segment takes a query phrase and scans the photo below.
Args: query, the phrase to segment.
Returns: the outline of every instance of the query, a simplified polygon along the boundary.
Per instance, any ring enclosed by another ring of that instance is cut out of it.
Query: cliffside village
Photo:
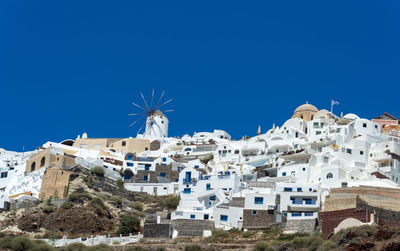
[[[160,111],[155,112],[148,120],[143,134],[138,134],[136,138],[89,138],[86,133],[74,139],[68,139],[58,143],[49,141],[34,151],[20,153],[0,150],[0,208],[8,210],[27,206],[38,200],[68,197],[71,169],[77,166],[90,170],[98,165],[104,169],[106,177],[115,181],[122,178],[127,190],[155,195],[178,195],[181,201],[175,212],[165,217],[161,212],[149,228],[162,229],[160,236],[174,237],[184,235],[207,235],[210,226],[227,230],[234,228],[249,230],[280,228],[288,233],[311,232],[319,225],[325,238],[345,227],[376,223],[382,225],[400,224],[400,120],[386,113],[371,120],[360,118],[356,114],[336,115],[324,109],[320,110],[307,102],[295,109],[293,115],[281,126],[274,126],[264,133],[259,126],[256,136],[233,141],[227,131],[200,132],[180,137],[168,137],[168,118]],[[171,222],[182,219],[192,222],[181,234],[169,227]]]

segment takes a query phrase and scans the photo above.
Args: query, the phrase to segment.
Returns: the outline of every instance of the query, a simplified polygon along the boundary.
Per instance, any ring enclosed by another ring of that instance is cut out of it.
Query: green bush
[[[87,247],[85,251],[87,250],[88,251],[113,251],[115,250],[111,247],[105,244],[99,244],[99,245],[88,247]]]
[[[143,204],[140,202],[137,201],[132,203],[132,208],[136,209],[138,211],[142,212],[143,210]]]
[[[52,206],[45,206],[47,207],[43,208],[43,212],[47,214],[49,214],[55,211],[54,207]]]
[[[124,215],[118,220],[120,221],[118,229],[116,233],[119,234],[124,234],[135,233],[139,231],[140,229],[140,220],[136,217],[128,215]]]
[[[273,248],[269,246],[267,242],[258,242],[253,248],[252,250],[255,251],[271,251],[275,250]]]
[[[297,235],[289,234],[284,234],[280,235],[277,239],[277,240],[282,241],[289,241],[293,240],[296,236]]]
[[[334,250],[332,249],[336,248],[336,244],[334,242],[330,241],[327,241],[323,242],[321,246],[316,250],[319,251],[325,251]]]
[[[57,250],[62,251],[84,251],[86,250],[86,246],[84,244],[80,243],[73,243],[71,244],[70,244],[66,246],[59,249]]]
[[[317,249],[322,245],[323,241],[323,239],[321,237],[317,236],[313,236],[308,239],[308,250],[313,251],[319,250]]]
[[[308,243],[308,239],[305,237],[295,237],[291,242],[291,246],[296,249],[299,249],[307,247]]]
[[[60,206],[65,209],[69,209],[73,207],[75,205],[73,203],[69,201],[66,201]]]
[[[34,251],[53,251],[54,249],[54,248],[45,242],[41,240],[34,240],[32,241],[33,247],[33,248],[29,250]]]
[[[117,180],[116,183],[118,189],[123,190],[124,188],[124,182],[121,178]]]
[[[12,250],[17,251],[23,251],[32,250],[34,246],[32,242],[27,238],[22,236],[18,236],[18,237],[13,238],[11,243],[12,249]]]
[[[187,245],[186,247],[185,245],[184,251],[202,251],[203,249],[198,245]]]
[[[104,168],[100,166],[97,166],[93,168],[92,167],[91,172],[94,176],[95,175],[99,176],[104,177],[105,173]]]
[[[68,200],[72,202],[75,202],[82,203],[86,200],[91,200],[92,198],[92,197],[89,193],[85,192],[73,192],[75,193],[71,193],[68,197]]]
[[[106,209],[106,206],[102,198],[98,197],[93,197],[91,201],[91,204],[95,207],[100,210]]]
[[[245,231],[247,232],[243,232],[242,235],[243,238],[248,238],[252,237],[255,233],[254,231]]]
[[[12,242],[13,238],[10,236],[6,236],[0,239],[0,248],[8,249],[12,248]]]
[[[223,230],[219,229],[214,229],[216,230],[212,230],[212,237],[219,238],[224,238],[228,236],[228,233]]]
[[[171,196],[166,199],[166,205],[168,209],[176,209],[179,204],[180,198],[180,197],[175,196]]]
[[[232,233],[236,233],[241,231],[239,229],[234,227],[234,228],[229,229],[228,233],[229,232]]]

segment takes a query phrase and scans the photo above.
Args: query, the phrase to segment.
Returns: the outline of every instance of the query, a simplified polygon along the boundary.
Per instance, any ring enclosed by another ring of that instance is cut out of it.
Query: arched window
[[[31,171],[34,171],[35,169],[36,164],[34,161],[31,165]]]
[[[333,178],[333,174],[332,173],[328,173],[326,177],[328,178],[326,179],[330,179]]]
[[[235,150],[234,153],[235,154],[239,154],[239,150]]]
[[[40,164],[40,167],[43,167],[45,164],[45,157],[42,157]]]
[[[311,115],[311,120],[313,120],[314,116],[315,115]]]

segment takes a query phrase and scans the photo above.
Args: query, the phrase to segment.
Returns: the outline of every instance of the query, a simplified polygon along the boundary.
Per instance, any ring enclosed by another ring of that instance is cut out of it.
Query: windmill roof
[[[154,113],[154,115],[156,115],[163,116],[167,118],[165,114],[160,110],[156,110]]]

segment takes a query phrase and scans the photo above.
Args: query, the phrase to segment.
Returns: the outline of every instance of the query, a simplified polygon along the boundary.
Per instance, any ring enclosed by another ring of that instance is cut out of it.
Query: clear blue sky
[[[400,117],[400,6],[398,1],[201,1],[196,3],[190,1],[28,1],[2,0],[0,4],[0,78],[1,92],[0,147],[12,150],[33,149],[49,140],[56,141],[74,137],[86,131],[89,137],[135,137],[138,127],[128,128],[133,118],[126,115],[137,110],[129,103],[140,100],[139,91],[149,96],[153,87],[159,92],[166,89],[166,96],[174,98],[169,108],[176,110],[170,114],[170,136],[181,136],[186,133],[224,129],[237,139],[245,135],[254,135],[259,124],[264,132],[274,124],[280,125],[291,116],[296,107],[308,101],[319,108],[329,109],[332,98],[341,102],[335,109],[336,114],[352,112],[366,118],[372,118],[386,111]]]

